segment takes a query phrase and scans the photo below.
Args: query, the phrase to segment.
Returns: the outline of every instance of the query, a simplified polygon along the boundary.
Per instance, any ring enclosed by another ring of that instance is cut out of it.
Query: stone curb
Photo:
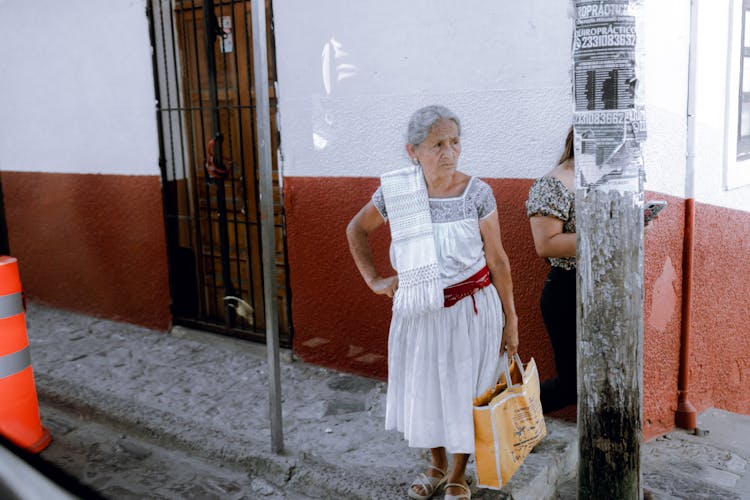
[[[547,418],[546,423],[548,435],[525,460],[523,465],[503,489],[509,492],[509,498],[517,500],[555,499],[558,485],[569,475],[574,472],[577,461],[577,436],[575,424]]]

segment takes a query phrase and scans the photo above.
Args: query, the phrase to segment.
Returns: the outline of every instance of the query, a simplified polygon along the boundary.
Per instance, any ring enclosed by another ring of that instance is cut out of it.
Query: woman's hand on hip
[[[516,321],[508,321],[504,324],[500,350],[500,355],[507,351],[508,358],[512,357],[517,353],[519,342],[518,330]]]
[[[392,276],[383,278],[382,277],[378,277],[372,280],[369,284],[369,286],[374,293],[380,295],[386,295],[391,298],[393,297],[398,287],[398,278],[397,274]]]

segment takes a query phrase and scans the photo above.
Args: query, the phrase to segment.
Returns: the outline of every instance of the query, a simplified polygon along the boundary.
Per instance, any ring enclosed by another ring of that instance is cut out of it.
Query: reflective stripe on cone
[[[30,350],[27,346],[26,348],[11,354],[0,356],[0,379],[8,377],[17,373],[30,366],[31,366]]]

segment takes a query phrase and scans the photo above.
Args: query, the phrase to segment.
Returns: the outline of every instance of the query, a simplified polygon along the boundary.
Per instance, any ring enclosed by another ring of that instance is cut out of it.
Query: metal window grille
[[[740,41],[742,49],[740,52],[741,56],[740,67],[738,124],[737,151],[737,160],[745,160],[750,158],[750,0],[743,0],[741,40]]]

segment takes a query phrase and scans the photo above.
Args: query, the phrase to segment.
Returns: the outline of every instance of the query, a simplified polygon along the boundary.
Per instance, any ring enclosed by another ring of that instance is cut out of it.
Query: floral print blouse
[[[551,216],[563,221],[563,233],[576,233],[575,214],[575,194],[568,189],[560,180],[552,176],[546,175],[536,180],[530,189],[526,205],[527,216]],[[547,259],[552,266],[564,269],[576,269],[576,257],[560,258],[551,257]]]

